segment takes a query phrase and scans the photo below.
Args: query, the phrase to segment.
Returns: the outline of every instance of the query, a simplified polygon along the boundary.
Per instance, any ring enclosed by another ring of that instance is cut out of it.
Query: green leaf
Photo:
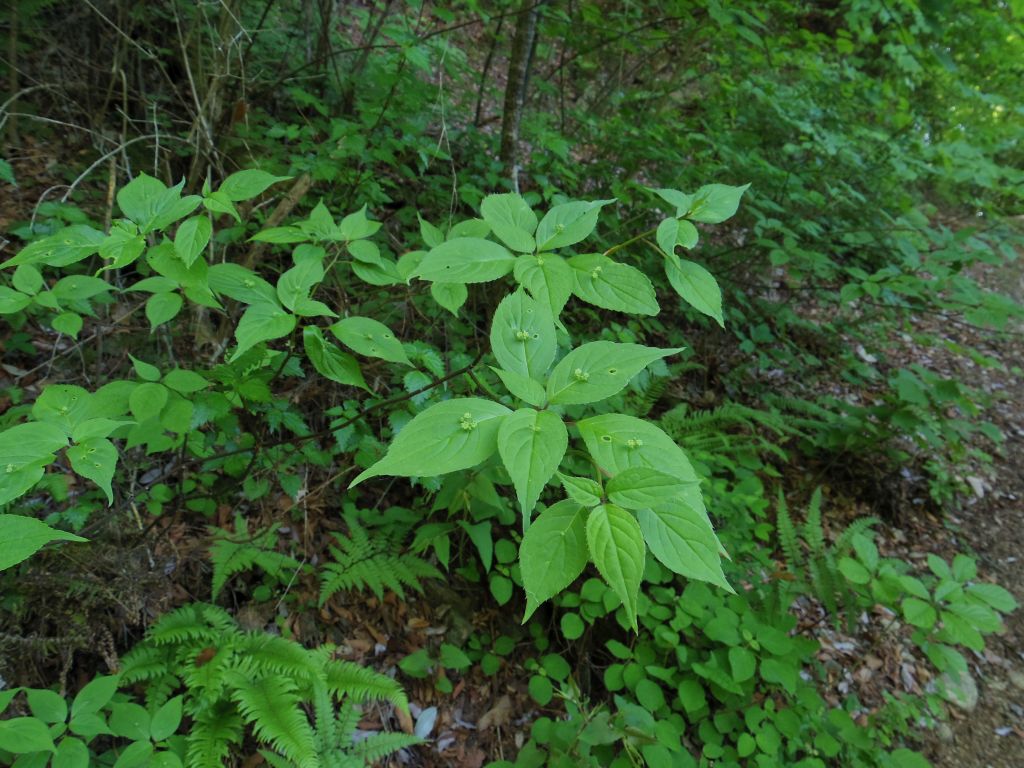
[[[154,713],[150,726],[150,737],[155,742],[163,741],[174,734],[177,730],[181,722],[183,710],[183,697],[179,695],[170,699],[159,709]]]
[[[521,374],[492,367],[490,368],[498,375],[502,382],[512,395],[536,407],[542,407],[546,400],[546,394],[543,385],[537,381]]]
[[[733,680],[738,683],[744,682],[752,678],[756,670],[756,657],[750,650],[740,647],[731,647],[728,652],[728,656],[732,673]]]
[[[33,518],[17,515],[2,514],[0,518],[0,541],[5,542],[0,550],[0,570],[6,569],[28,558],[48,542],[60,540],[78,542],[83,542],[87,540],[78,536],[54,529]]]
[[[277,305],[277,291],[272,285],[254,272],[239,265],[230,263],[212,264],[208,270],[208,284],[210,289],[216,293],[246,304],[264,303],[273,305]]]
[[[4,159],[0,159],[0,180],[12,185],[17,186],[16,180],[14,175],[13,168],[9,162]]]
[[[51,321],[52,328],[59,332],[70,336],[77,339],[79,333],[83,326],[83,318],[75,312],[66,312],[55,316]]]
[[[667,218],[658,225],[656,236],[658,244],[665,254],[674,259],[676,246],[680,245],[690,250],[697,244],[699,236],[696,226],[684,219]]]
[[[151,327],[151,332],[161,325],[175,318],[180,312],[183,306],[183,299],[181,295],[175,292],[153,294],[147,301],[145,307],[145,313]]]
[[[81,739],[65,736],[58,745],[56,753],[52,759],[51,768],[89,768],[89,749]]]
[[[327,254],[322,247],[305,244],[296,247],[293,256],[294,266],[282,274],[277,281],[277,295],[283,305],[290,310],[299,314],[307,314],[300,310],[308,298],[311,290],[323,280],[325,272],[322,262]]]
[[[696,509],[703,511],[704,507],[699,487],[696,483],[699,479],[685,454],[673,440],[656,426],[640,419],[622,414],[606,414],[579,421],[577,426],[589,452],[597,465],[612,476],[632,467],[644,467],[657,470],[688,484],[683,499]]]
[[[263,242],[274,244],[283,244],[304,243],[309,241],[310,236],[300,228],[293,226],[278,227],[270,228],[257,233],[251,239],[252,241]]]
[[[45,467],[54,460],[54,453],[67,445],[67,431],[57,424],[33,422],[13,426],[0,433],[0,506],[30,490],[43,475]]]
[[[497,436],[501,421],[510,411],[500,404],[478,398],[459,398],[436,404],[419,414],[404,426],[392,442],[384,458],[362,473],[353,481],[352,487],[367,478],[379,475],[420,476],[428,477],[470,468],[479,464],[497,451]]]
[[[205,250],[210,240],[212,233],[212,225],[208,217],[200,215],[189,218],[180,224],[174,238],[174,247],[176,255],[181,259],[186,266],[190,266]]]
[[[66,266],[83,260],[97,253],[101,245],[107,239],[105,234],[86,225],[76,225],[66,227],[51,235],[28,245],[12,258],[0,264],[0,269],[25,264],[42,264],[58,267]]]
[[[24,754],[45,751],[52,752],[56,751],[49,729],[42,721],[32,717],[17,717],[0,721],[0,749],[15,754]]]
[[[101,257],[110,262],[104,269],[118,269],[126,267],[136,261],[144,249],[146,244],[143,235],[138,232],[138,228],[130,222],[123,221],[117,223],[112,227],[109,235],[99,247],[99,253]]]
[[[682,348],[659,349],[633,344],[603,341],[584,344],[569,352],[553,369],[547,381],[548,400],[554,404],[583,404],[603,400],[615,394],[625,387],[630,379],[654,361],[679,352]]]
[[[453,240],[461,238],[485,238],[491,233],[490,225],[482,219],[476,218],[472,218],[460,222],[451,227],[446,238],[448,240]]]
[[[619,473],[607,482],[606,492],[611,502],[628,509],[642,509],[648,507],[663,505],[686,495],[695,481],[683,482],[674,477],[647,467],[634,467]]]
[[[84,714],[90,714],[98,712],[110,701],[117,689],[119,680],[117,676],[96,676],[82,688],[73,700],[71,707],[72,718]]]
[[[249,307],[242,316],[235,331],[235,336],[238,346],[228,362],[238,359],[245,351],[262,342],[287,336],[294,330],[296,323],[295,316],[284,311],[278,306],[273,304],[259,303]]]
[[[458,311],[465,303],[468,297],[468,291],[466,285],[461,283],[449,283],[433,282],[430,286],[431,295],[438,304],[456,316],[458,316]]]
[[[646,549],[642,532],[637,520],[629,513],[614,505],[606,504],[597,507],[591,511],[586,524],[586,536],[591,558],[604,579],[621,600],[627,612],[627,616],[635,631],[637,630],[637,603],[642,574],[644,569]]]
[[[652,283],[643,272],[628,265],[619,263],[601,254],[583,254],[571,258],[568,262],[573,278],[573,293],[582,300],[599,307],[615,311],[652,316],[658,314],[659,307]]]
[[[274,183],[292,178],[285,176],[277,176],[258,169],[249,169],[234,173],[227,177],[218,188],[218,192],[223,193],[231,202],[238,202],[254,198],[261,194]]]
[[[722,312],[722,298],[721,291],[715,278],[702,266],[692,261],[665,259],[665,268],[670,284],[679,295],[698,311],[713,318],[724,328],[724,320]]]
[[[192,195],[181,198],[181,191],[184,185],[184,180],[170,189],[158,180],[141,172],[137,177],[118,191],[116,198],[123,214],[139,226],[140,234],[144,234],[161,229],[191,213],[202,202],[202,198]]]
[[[207,388],[210,382],[204,377],[196,372],[180,369],[174,369],[166,374],[163,379],[164,385],[181,394],[189,394],[200,391]]]
[[[417,213],[421,237],[424,243],[428,248],[432,248],[442,244],[445,240],[444,235],[440,229],[426,221]]]
[[[158,383],[146,382],[134,388],[129,396],[129,406],[132,414],[141,423],[158,416],[168,401],[169,395],[166,387]]]
[[[326,378],[345,385],[356,386],[370,392],[356,359],[329,342],[324,338],[320,329],[314,326],[306,326],[303,330],[303,341],[305,353],[317,371]]]
[[[929,603],[923,600],[911,597],[904,600],[902,604],[902,610],[904,617],[908,623],[923,629],[931,629],[935,624],[938,617],[935,608]]]
[[[127,746],[120,754],[118,758],[115,762],[113,768],[149,768],[154,751],[154,746],[147,740],[141,741],[135,741]]]
[[[736,212],[744,192],[749,188],[749,184],[737,187],[719,184],[712,184],[701,187],[693,196],[693,201],[686,216],[691,220],[708,223],[719,223],[732,217]]]
[[[401,343],[388,327],[378,321],[367,317],[353,316],[342,319],[330,327],[331,332],[344,344],[358,354],[412,367],[412,363],[408,358]]]
[[[497,243],[479,238],[464,237],[453,239],[431,249],[422,260],[414,275],[422,279],[437,282],[474,283],[493,281],[500,278],[512,271],[517,258],[505,248]]]
[[[36,294],[44,285],[44,280],[40,271],[30,264],[23,264],[17,267],[12,277],[12,284],[17,290],[30,295]]]
[[[967,586],[966,591],[969,596],[980,600],[1002,613],[1009,613],[1017,609],[1017,603],[1012,594],[1002,587],[994,584],[984,583],[975,583]]]
[[[535,379],[541,379],[554,359],[557,349],[554,324],[546,309],[519,289],[501,301],[494,313],[490,334],[491,349],[501,368],[519,375]]]
[[[865,585],[871,581],[871,573],[859,562],[849,557],[842,557],[838,563],[838,568],[841,574],[852,584]]]
[[[67,455],[73,470],[78,474],[96,483],[106,494],[108,501],[108,505],[113,503],[113,495],[111,485],[112,478],[115,471],[118,455],[116,448],[110,441],[104,438],[91,438],[67,449]]]
[[[28,689],[26,696],[32,715],[48,723],[62,723],[66,720],[68,713],[68,707],[64,697],[54,691],[35,689]]]
[[[735,592],[725,578],[721,566],[721,554],[722,548],[706,514],[681,501],[676,501],[670,506],[642,509],[638,512],[639,524],[653,555],[669,569],[685,577],[715,584],[730,592]]]
[[[516,259],[514,270],[515,279],[529,292],[532,297],[542,305],[550,308],[552,318],[557,319],[573,291],[574,281],[573,271],[563,257],[550,253],[540,255],[520,257]]]
[[[536,247],[533,235],[538,223],[537,216],[521,196],[513,193],[487,195],[480,204],[481,216],[490,226],[492,232],[511,249],[523,253],[532,253]]]
[[[366,214],[367,207],[365,204],[361,209],[344,217],[338,226],[338,236],[345,241],[351,241],[370,237],[380,229],[382,223],[369,220]]]
[[[131,353],[127,353],[133,365],[133,368],[137,376],[144,381],[155,382],[161,380],[161,373],[157,367],[136,358]]]
[[[57,281],[52,290],[60,302],[82,301],[112,290],[113,286],[102,279],[84,275],[75,275],[63,278]]]
[[[22,310],[31,303],[32,297],[5,286],[0,285],[0,315],[13,314]]]
[[[133,702],[115,702],[110,707],[111,713],[109,723],[111,729],[115,735],[137,741],[145,740],[148,744],[150,736],[151,717],[147,710],[140,705]]]
[[[568,445],[568,432],[560,417],[549,411],[537,411],[527,407],[506,416],[502,421],[498,434],[498,449],[503,462],[513,482],[524,519],[527,523],[544,487],[554,474],[562,460]]]
[[[203,206],[209,211],[213,213],[229,214],[236,222],[241,223],[241,218],[235,206],[228,196],[222,192],[218,191],[214,191],[206,195],[203,199]]]
[[[564,500],[548,508],[539,515],[524,535],[520,548],[520,568],[527,600],[523,623],[527,621],[539,605],[568,587],[582,572],[587,563],[588,555],[583,511],[581,506],[570,500]]]
[[[558,477],[570,499],[585,507],[593,507],[600,504],[604,494],[600,485],[592,479],[559,474]]]
[[[693,202],[694,196],[682,192],[677,190],[664,188],[656,189],[650,189],[671,205],[675,207],[675,215],[677,218],[685,215],[690,209]]]
[[[574,201],[552,207],[538,225],[535,236],[538,250],[547,251],[572,245],[586,239],[594,230],[602,207],[616,201],[613,199],[588,202],[584,201]]]

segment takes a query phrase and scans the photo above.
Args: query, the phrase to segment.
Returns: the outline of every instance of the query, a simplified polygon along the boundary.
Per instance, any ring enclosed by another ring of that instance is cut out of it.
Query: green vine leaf
[[[368,478],[380,475],[415,476],[429,477],[467,469],[483,462],[497,451],[497,437],[502,418],[511,413],[509,409],[495,402],[478,398],[458,398],[433,405],[415,417],[405,425],[391,443],[385,456],[353,481],[352,487]]]
[[[570,585],[583,571],[588,559],[584,511],[580,505],[570,500],[563,500],[542,512],[525,533],[520,547],[519,560],[527,602],[523,623],[525,623],[540,605]]]
[[[584,344],[570,352],[555,366],[548,379],[547,388],[549,401],[553,404],[582,404],[600,401],[615,394],[625,387],[630,379],[655,360],[680,352],[682,348],[658,349],[635,344],[599,341]]]
[[[645,562],[646,548],[642,532],[636,519],[628,512],[612,504],[605,504],[592,510],[586,522],[586,536],[591,558],[604,579],[621,600],[634,631],[637,631],[637,607],[639,590]]]
[[[498,434],[498,449],[503,462],[513,482],[524,519],[524,526],[528,525],[533,510],[545,486],[555,473],[568,447],[568,433],[562,419],[552,412],[524,408],[506,416],[502,421]]]

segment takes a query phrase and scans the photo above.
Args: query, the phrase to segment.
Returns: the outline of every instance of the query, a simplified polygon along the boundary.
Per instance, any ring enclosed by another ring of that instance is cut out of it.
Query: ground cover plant
[[[1017,583],[996,583],[985,551],[970,551],[971,510],[992,498],[1019,435],[1004,413],[1019,360],[1003,354],[1019,333],[1016,271],[1024,179],[1019,142],[1023,10],[1015,4],[770,3],[752,10],[711,3],[240,3],[16,2],[0,13],[7,39],[0,161],[0,343],[0,766],[394,765],[880,767],[943,765],[951,728],[977,705],[977,681],[995,666],[1012,674]],[[1005,731],[999,754],[1024,753]]]

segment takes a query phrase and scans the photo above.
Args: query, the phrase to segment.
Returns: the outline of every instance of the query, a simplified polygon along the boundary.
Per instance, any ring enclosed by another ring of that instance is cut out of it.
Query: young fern
[[[275,550],[279,525],[275,524],[262,533],[250,535],[247,522],[242,515],[237,515],[234,534],[219,528],[212,529],[214,541],[210,549],[210,557],[213,565],[212,598],[217,598],[230,578],[238,573],[257,568],[282,581],[287,579],[291,572],[300,567],[300,562]]]

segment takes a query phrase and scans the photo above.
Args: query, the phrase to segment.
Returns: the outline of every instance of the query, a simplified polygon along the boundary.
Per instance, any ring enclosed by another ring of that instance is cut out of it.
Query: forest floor
[[[1008,588],[1024,606],[1024,379],[1020,376],[1024,363],[1024,328],[1019,325],[1001,338],[956,324],[944,328],[944,335],[951,340],[976,347],[1004,364],[1001,369],[964,366],[963,359],[948,363],[960,380],[988,391],[997,400],[986,416],[1003,430],[1006,441],[986,476],[968,480],[975,486],[975,496],[946,519],[951,534],[948,544],[977,556],[979,573]],[[988,640],[986,654],[969,659],[978,690],[977,703],[967,711],[952,707],[950,725],[939,728],[927,752],[937,768],[1019,768],[1024,765],[1024,610],[1019,609],[1006,618],[1006,633]],[[985,270],[981,280],[1000,292],[1011,294],[1017,302],[1024,301],[1024,268],[1019,261],[1001,268]]]

